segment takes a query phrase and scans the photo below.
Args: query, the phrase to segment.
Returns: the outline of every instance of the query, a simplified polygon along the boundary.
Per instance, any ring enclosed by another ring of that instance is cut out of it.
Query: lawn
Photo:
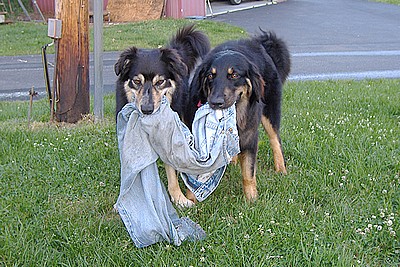
[[[367,80],[357,81],[291,82],[285,86],[281,135],[289,172],[285,176],[274,173],[271,153],[266,135],[262,132],[258,160],[258,180],[259,200],[254,204],[245,203],[241,187],[239,167],[230,166],[223,180],[217,189],[207,200],[193,208],[179,211],[200,224],[209,235],[204,241],[184,244],[178,248],[164,242],[142,249],[135,248],[122,222],[113,209],[119,190],[119,162],[113,116],[114,97],[110,95],[105,98],[105,120],[101,123],[93,123],[90,116],[76,125],[48,123],[48,106],[44,99],[33,103],[33,122],[27,126],[28,102],[0,102],[0,166],[1,188],[0,210],[1,214],[0,256],[1,266],[232,266],[399,266],[400,262],[400,163],[400,109],[399,80]]]
[[[387,3],[389,4],[400,5],[400,0],[375,0],[373,1]]]
[[[366,80],[357,81],[289,82],[285,86],[281,135],[288,168],[288,175],[275,174],[267,137],[261,132],[258,160],[258,188],[261,198],[254,204],[246,204],[242,193],[239,167],[230,166],[220,186],[207,200],[191,209],[179,210],[180,215],[189,216],[206,230],[208,236],[203,242],[185,243],[178,248],[164,242],[142,249],[135,248],[119,216],[112,210],[119,193],[119,163],[114,120],[114,95],[105,96],[105,121],[94,124],[91,115],[75,125],[49,123],[49,107],[44,99],[34,101],[32,121],[28,127],[27,117],[29,102],[0,102],[0,219],[0,266],[258,266],[400,266],[400,259],[400,189],[400,109],[399,80]],[[131,44],[143,47],[156,47],[163,44],[178,27],[188,22],[187,20],[163,20],[130,24],[108,25],[104,27],[104,49],[121,51]],[[11,38],[0,38],[0,55],[39,54],[41,45],[49,42],[46,25],[39,23],[18,23],[0,26],[0,35]],[[197,26],[208,34],[213,45],[228,39],[247,36],[242,29],[208,21],[196,21]],[[163,181],[165,175],[160,167]]]
[[[218,22],[214,22],[206,20],[169,19],[118,24],[104,24],[103,32],[104,34],[103,41],[104,51],[121,51],[132,45],[145,48],[153,48],[165,45],[171,36],[176,33],[177,29],[182,26],[191,23],[196,24],[197,28],[207,33],[210,39],[211,44],[214,46],[226,40],[247,37],[247,33],[241,28]],[[0,56],[40,54],[42,46],[53,41],[47,35],[47,25],[43,23],[35,23],[17,22],[6,25],[1,25],[0,30]],[[90,50],[93,51],[93,28],[91,24],[90,31]],[[54,53],[54,46],[48,48],[48,53]]]

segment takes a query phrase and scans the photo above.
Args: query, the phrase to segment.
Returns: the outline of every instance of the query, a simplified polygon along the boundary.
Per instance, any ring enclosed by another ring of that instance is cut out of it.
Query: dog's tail
[[[270,56],[274,62],[277,68],[279,74],[281,78],[282,82],[285,82],[290,72],[291,64],[290,54],[287,46],[284,41],[276,37],[275,33],[271,32],[266,32],[260,29],[262,33],[258,36],[256,38],[257,41],[260,42],[266,51]]]
[[[196,66],[197,62],[205,57],[211,48],[210,42],[207,36],[203,32],[196,30],[194,25],[188,25],[179,29],[176,35],[170,40],[169,47],[177,50],[186,65],[187,65],[189,73],[193,71]]]

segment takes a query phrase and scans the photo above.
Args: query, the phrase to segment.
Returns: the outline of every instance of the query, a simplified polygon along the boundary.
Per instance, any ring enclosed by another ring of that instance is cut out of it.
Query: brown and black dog
[[[151,114],[158,110],[163,96],[166,95],[173,110],[181,116],[186,112],[190,76],[195,68],[210,50],[210,43],[207,36],[200,31],[196,30],[192,24],[179,29],[177,33],[170,41],[167,47],[158,49],[144,49],[133,47],[126,50],[121,54],[115,65],[115,72],[118,77],[116,85],[116,116],[127,102],[135,101],[136,107],[144,114]],[[181,206],[190,206],[194,203],[187,199],[180,190],[175,170],[171,166],[165,165],[168,179],[168,190],[171,196],[172,201]]]
[[[273,33],[262,31],[260,35],[251,38],[226,42],[214,48],[203,61],[196,71],[190,86],[190,101],[185,120],[190,123],[199,104],[208,102],[213,109],[224,109],[236,103],[237,121],[241,152],[238,156],[242,173],[244,194],[247,200],[252,201],[256,200],[258,196],[256,185],[256,160],[258,148],[258,129],[261,122],[269,138],[273,154],[276,172],[286,173],[286,169],[279,131],[280,127],[282,87],[290,71],[290,54],[285,43]],[[188,198],[194,200],[194,196],[189,193]]]

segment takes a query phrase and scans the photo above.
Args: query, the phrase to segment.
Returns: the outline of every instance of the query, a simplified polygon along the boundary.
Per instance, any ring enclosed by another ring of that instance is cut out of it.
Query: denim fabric
[[[239,140],[236,127],[235,107],[220,111],[215,111],[209,108],[207,104],[200,108],[195,117],[193,128],[195,135],[191,134],[187,127],[181,122],[177,114],[171,110],[168,101],[164,98],[158,111],[151,115],[144,115],[140,113],[133,103],[127,104],[117,116],[117,130],[121,167],[121,187],[116,207],[132,239],[137,247],[145,247],[160,241],[165,240],[178,246],[185,240],[202,240],[206,234],[200,226],[188,218],[180,218],[171,203],[165,188],[159,177],[156,162],[158,158],[181,172],[185,182],[199,200],[203,200],[213,192],[218,185],[226,166],[230,161],[232,157],[239,153]]]

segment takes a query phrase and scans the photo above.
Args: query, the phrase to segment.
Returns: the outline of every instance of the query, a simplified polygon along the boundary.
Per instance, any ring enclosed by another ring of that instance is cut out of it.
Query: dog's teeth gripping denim
[[[180,218],[172,205],[165,188],[159,176],[156,162],[158,158],[178,170],[185,183],[194,194],[199,201],[204,200],[216,189],[228,164],[234,156],[240,152],[238,132],[236,126],[236,114],[234,105],[226,110],[214,111],[206,103],[196,113],[192,128],[194,134],[183,124],[176,113],[172,111],[167,100],[163,98],[162,103],[158,111],[151,115],[144,115],[140,113],[133,103],[128,103],[119,113],[117,119],[117,130],[121,167],[121,184],[119,197],[115,205],[136,247],[145,247],[164,240],[179,246],[183,241],[188,240],[194,241],[204,239],[206,234],[199,225],[186,217]]]

